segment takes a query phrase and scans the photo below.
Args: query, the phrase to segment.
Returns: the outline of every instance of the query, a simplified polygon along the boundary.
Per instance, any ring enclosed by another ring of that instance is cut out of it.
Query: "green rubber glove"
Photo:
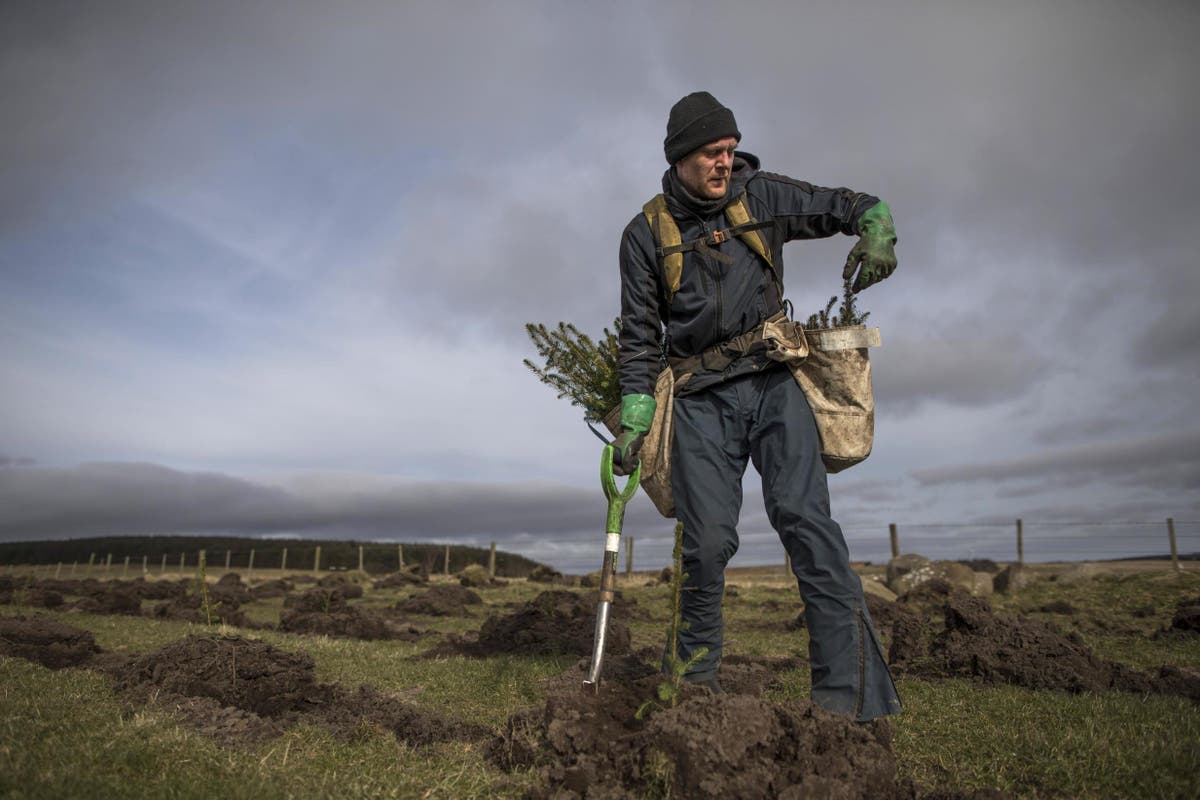
[[[859,219],[860,238],[848,255],[843,273],[843,280],[849,280],[858,271],[851,290],[856,293],[890,276],[897,266],[897,260],[894,249],[897,238],[890,210],[885,202],[881,201],[865,212]]]
[[[644,441],[645,434],[650,430],[656,408],[656,402],[653,396],[641,394],[631,394],[622,396],[621,424],[622,430],[612,444],[614,448],[613,469],[614,474],[624,476],[632,473],[639,462],[638,453]]]

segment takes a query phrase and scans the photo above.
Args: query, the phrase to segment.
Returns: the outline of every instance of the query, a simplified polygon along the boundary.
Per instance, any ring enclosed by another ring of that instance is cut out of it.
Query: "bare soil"
[[[714,696],[706,689],[684,685],[682,700],[673,708],[659,708],[642,721],[637,719],[638,708],[654,694],[662,676],[635,657],[612,659],[597,695],[582,689],[585,661],[550,683],[544,708],[514,714],[488,749],[488,758],[503,769],[535,768],[540,783],[531,796],[550,798],[637,798],[650,796],[756,798],[764,797],[911,798],[914,790],[898,779],[887,724],[858,725],[846,718],[828,713],[803,700],[783,706],[749,694],[730,692]]]
[[[175,712],[186,724],[228,746],[273,737],[297,722],[316,723],[344,736],[352,735],[363,723],[378,725],[409,745],[418,746],[451,741],[483,741],[491,735],[485,728],[439,714],[368,686],[350,689],[316,680],[313,659],[306,654],[283,651],[261,641],[234,636],[188,636],[142,656],[119,656],[101,650],[90,633],[43,617],[0,617],[0,655],[22,657],[52,668],[89,667],[105,672],[128,703],[136,706],[149,705]]]
[[[470,616],[469,606],[482,605],[482,598],[475,592],[462,586],[450,584],[435,584],[421,594],[397,603],[395,607],[404,613],[432,616]]]
[[[1099,658],[1075,636],[1065,636],[1051,626],[1037,620],[996,616],[987,601],[954,591],[942,603],[940,627],[935,613],[931,618],[914,614],[897,617],[892,627],[889,660],[893,673],[929,677],[970,677],[989,683],[1005,683],[1031,688],[1072,692],[1117,690],[1180,695],[1200,703],[1200,675],[1173,667],[1163,667],[1153,673],[1145,673]]]
[[[507,615],[493,615],[484,622],[479,632],[478,653],[484,655],[507,653],[528,654],[560,654],[591,655],[595,629],[597,600],[566,590],[547,590]],[[630,628],[620,620],[629,618],[630,606],[619,600],[615,600],[606,641],[606,653],[629,654],[632,640]]]
[[[100,650],[91,633],[43,616],[0,617],[0,655],[17,657],[36,662],[51,669],[60,669],[88,663]]]

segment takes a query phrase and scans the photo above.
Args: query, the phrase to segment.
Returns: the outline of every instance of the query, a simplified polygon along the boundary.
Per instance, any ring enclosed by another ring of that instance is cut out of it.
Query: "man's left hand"
[[[856,293],[890,276],[897,266],[897,259],[893,248],[897,240],[893,222],[887,204],[881,201],[863,214],[859,221],[860,238],[848,255],[843,272],[843,280],[849,280],[854,277],[852,291]]]

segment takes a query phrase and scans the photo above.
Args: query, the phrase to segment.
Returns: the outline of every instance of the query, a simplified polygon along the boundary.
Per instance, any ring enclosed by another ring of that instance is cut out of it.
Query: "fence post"
[[[625,576],[628,580],[632,576],[634,559],[634,537],[628,536],[626,539],[626,563]]]
[[[493,540],[490,545],[488,568],[489,577],[494,578],[496,573],[496,544]]]
[[[249,555],[247,571],[247,581],[249,581],[252,576],[254,566],[254,562],[255,550],[252,548]]]
[[[108,577],[110,572],[112,559],[112,554],[108,553],[106,557],[105,570],[104,574],[106,578]]]
[[[286,570],[287,556],[287,548],[283,547],[281,555],[281,563],[280,568],[281,572]]]
[[[1023,521],[1019,517],[1016,521],[1017,545],[1017,563],[1022,566],[1024,562],[1023,551]]]
[[[69,575],[69,577],[73,578],[75,576],[76,568],[78,564],[78,560],[73,561]]]
[[[143,558],[142,568],[143,578],[148,574],[148,556],[144,555]]]
[[[444,568],[445,575],[449,576],[451,573],[450,566],[451,550],[450,545],[446,545],[445,550],[445,570]]]
[[[1181,568],[1178,558],[1177,544],[1174,521],[1173,517],[1167,517],[1167,525],[1170,549],[1172,563],[1175,570],[1180,572]]]
[[[185,569],[185,563],[186,553],[181,551],[179,566],[179,572],[180,574],[184,573]]]
[[[162,558],[160,573],[165,575],[167,563],[167,554],[164,553]]]
[[[897,525],[894,523],[889,523],[889,534],[892,558],[896,558],[900,555]]]
[[[403,547],[402,543],[398,543],[397,547],[398,549],[398,570],[402,571],[404,568],[404,562]]]
[[[359,573],[364,572],[364,549],[363,545],[359,545],[358,550],[358,569]]]
[[[313,572],[319,572],[320,559],[321,553],[321,546],[317,545],[315,549]]]
[[[231,565],[231,549],[227,548],[226,552],[225,567],[226,572],[230,571]]]
[[[57,581],[60,577],[62,566],[61,560],[57,565],[55,572],[55,578]]]
[[[129,566],[130,556],[124,556],[124,562],[122,574],[122,578],[128,577],[127,576]]]

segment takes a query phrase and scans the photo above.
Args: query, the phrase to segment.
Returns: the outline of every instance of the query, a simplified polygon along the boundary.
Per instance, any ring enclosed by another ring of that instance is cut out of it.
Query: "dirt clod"
[[[591,655],[596,621],[596,604],[574,592],[563,590],[547,590],[508,615],[489,617],[480,629],[478,647],[483,655],[503,653]],[[610,620],[606,643],[606,653],[615,654],[629,653],[632,639],[630,628],[620,621],[622,605],[615,602],[613,616]]]
[[[1032,619],[998,617],[985,600],[955,593],[948,596],[943,607],[944,628],[913,618],[896,623],[888,660],[894,673],[929,677],[972,677],[990,683],[1005,683],[1029,688],[1072,692],[1118,690],[1175,694],[1200,700],[1200,676],[1171,668],[1166,673],[1144,673],[1099,658],[1076,637],[1067,637],[1045,623]]]
[[[23,658],[40,664],[51,669],[59,669],[87,664],[100,650],[90,632],[40,616],[29,617],[16,616],[12,617],[0,617],[0,655]]]
[[[729,693],[714,696],[704,689],[691,689],[676,707],[656,710],[644,722],[636,719],[637,708],[652,695],[660,676],[650,675],[627,683],[611,679],[602,684],[600,694],[583,693],[578,685],[581,674],[577,668],[548,690],[545,709],[514,714],[489,749],[489,758],[503,769],[536,767],[540,783],[532,793],[534,797],[576,798],[581,797],[634,798],[649,796],[752,798],[758,797],[800,798],[804,797],[899,798],[909,793],[896,776],[895,759],[884,727],[862,726],[803,701],[779,705],[750,695]]]
[[[471,605],[481,605],[483,601],[479,595],[470,589],[457,585],[438,584],[432,586],[422,594],[396,604],[396,608],[406,613],[433,616],[469,616],[470,612],[467,607]]]

